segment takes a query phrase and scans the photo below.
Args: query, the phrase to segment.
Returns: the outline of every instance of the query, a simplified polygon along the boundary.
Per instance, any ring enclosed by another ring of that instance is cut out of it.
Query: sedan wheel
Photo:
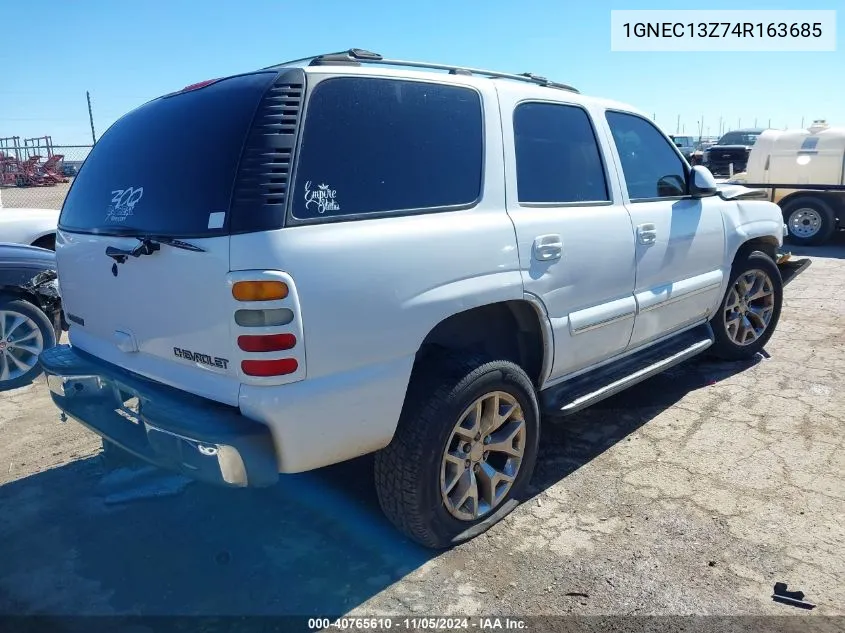
[[[16,299],[9,301],[0,300],[0,390],[15,388],[30,382],[41,373],[39,355],[46,349],[55,345],[56,340],[54,328],[48,317],[36,306],[26,301]]]

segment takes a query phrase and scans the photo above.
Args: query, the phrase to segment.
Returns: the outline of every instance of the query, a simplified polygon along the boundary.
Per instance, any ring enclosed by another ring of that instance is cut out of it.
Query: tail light
[[[296,346],[296,337],[292,334],[284,333],[282,334],[254,335],[243,335],[238,337],[238,345],[241,350],[248,352],[268,352],[288,350]]]
[[[286,284],[280,281],[242,281],[234,284],[232,288],[232,293],[235,299],[239,301],[265,301],[280,300],[285,298],[289,295],[289,290]]]
[[[276,378],[293,374],[298,371],[303,352],[298,340],[303,334],[296,315],[299,306],[295,296],[291,297],[290,281],[277,279],[249,279],[236,281],[231,287],[232,297],[239,302],[247,302],[254,305],[235,307],[233,317],[238,327],[243,328],[237,336],[237,346],[248,356],[253,354],[272,355],[267,353],[280,352],[281,358],[246,358],[241,361],[242,374],[259,378]],[[262,328],[259,332],[253,328]]]
[[[296,359],[284,358],[286,359],[266,360],[244,360],[241,364],[242,371],[247,375],[259,377],[267,377],[287,375],[295,372],[298,368],[298,363]]]

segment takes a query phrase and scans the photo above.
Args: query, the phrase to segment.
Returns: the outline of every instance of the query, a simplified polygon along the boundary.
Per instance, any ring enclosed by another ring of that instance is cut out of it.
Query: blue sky
[[[657,123],[674,133],[678,114],[687,133],[695,132],[703,115],[705,133],[717,134],[721,115],[729,127],[752,124],[795,127],[814,118],[826,118],[832,124],[845,125],[845,43],[832,53],[631,53],[610,51],[610,9],[836,9],[840,43],[845,32],[845,7],[840,0],[817,0],[808,6],[775,0],[709,0],[706,5],[655,0],[566,0],[381,2],[322,0],[316,3],[275,0],[149,0],[143,2],[88,0],[81,2],[42,2],[37,12],[26,2],[6,3],[3,12],[4,31],[0,85],[0,136],[52,136],[55,144],[90,143],[85,91],[91,91],[97,135],[121,115],[151,98],[195,82],[317,53],[361,46],[389,57],[451,63],[519,72],[531,71],[578,87],[582,92],[618,99],[655,114]]]

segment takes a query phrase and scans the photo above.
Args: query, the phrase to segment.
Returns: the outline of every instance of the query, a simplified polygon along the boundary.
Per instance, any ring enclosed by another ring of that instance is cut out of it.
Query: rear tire
[[[524,371],[514,363],[461,356],[446,353],[418,363],[412,376],[402,413],[392,443],[375,455],[375,479],[379,502],[385,514],[398,529],[415,541],[429,548],[445,548],[470,539],[482,533],[509,513],[521,499],[535,466],[540,432],[538,404],[533,385]]]
[[[792,243],[799,245],[819,245],[829,241],[836,229],[836,218],[833,208],[824,200],[814,197],[801,197],[790,201],[783,207],[783,215],[788,231],[788,240]]]
[[[781,312],[783,293],[783,284],[779,268],[768,255],[759,251],[747,251],[739,253],[732,267],[728,288],[717,312],[711,320],[715,341],[710,350],[712,355],[725,360],[746,360],[754,357],[767,343],[775,331]]]

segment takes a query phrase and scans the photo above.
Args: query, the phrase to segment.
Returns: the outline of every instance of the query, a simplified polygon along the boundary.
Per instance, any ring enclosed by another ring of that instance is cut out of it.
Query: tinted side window
[[[591,122],[586,112],[579,107],[545,103],[522,103],[514,111],[514,132],[516,156],[518,201],[525,203],[565,203],[609,200],[606,180],[600,152]]]
[[[480,197],[483,165],[483,123],[480,95],[472,89],[437,84],[386,79],[345,77],[329,79],[319,84],[311,96],[305,120],[292,207],[293,217],[300,219],[328,218],[361,214],[469,205]]]
[[[652,123],[638,116],[616,112],[608,112],[606,116],[618,151],[630,199],[647,199],[682,196],[687,194],[685,165],[667,140]]]

